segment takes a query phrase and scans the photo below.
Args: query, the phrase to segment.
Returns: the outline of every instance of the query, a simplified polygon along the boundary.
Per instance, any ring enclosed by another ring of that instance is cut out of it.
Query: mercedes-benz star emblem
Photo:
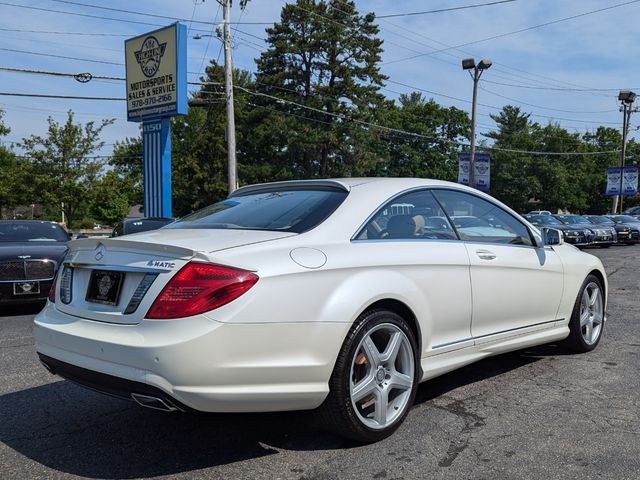
[[[96,249],[95,251],[95,255],[94,256],[97,261],[99,261],[104,257],[105,251],[106,250],[103,244],[99,244]]]

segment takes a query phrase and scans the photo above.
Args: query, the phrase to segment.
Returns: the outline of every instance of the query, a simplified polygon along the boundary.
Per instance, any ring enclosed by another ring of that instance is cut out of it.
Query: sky
[[[489,115],[497,112],[506,104],[517,105],[539,123],[555,122],[572,132],[593,131],[600,125],[621,129],[622,117],[617,96],[620,89],[631,89],[640,94],[640,44],[637,33],[637,22],[640,17],[640,0],[517,0],[481,7],[377,19],[384,50],[380,70],[390,78],[382,91],[390,99],[417,89],[443,105],[471,111],[472,80],[461,67],[462,58],[490,58],[494,65],[482,75],[478,97],[478,138],[496,127]],[[124,40],[171,23],[171,19],[92,8],[90,4],[181,19],[188,25],[188,80],[196,81],[212,57],[223,61],[220,41],[210,35],[223,16],[217,0],[152,0],[99,2],[95,0],[0,0],[0,67],[124,77]],[[68,109],[75,111],[77,121],[86,122],[112,118],[116,121],[102,132],[105,145],[100,153],[108,156],[116,142],[139,134],[139,124],[127,121],[125,101],[89,101],[34,98],[0,95],[0,109],[5,111],[4,120],[12,132],[0,141],[10,145],[32,134],[46,134],[48,116],[64,123]],[[265,28],[279,19],[284,0],[251,0],[243,13],[235,1],[231,21],[243,22],[234,26],[234,66],[255,72],[255,61],[264,47]],[[0,92],[113,97],[125,97],[125,82],[115,80],[93,80],[83,85],[69,78],[0,71]],[[360,12],[375,12],[378,16],[402,14],[492,2],[492,0],[356,0]],[[631,137],[635,137],[640,124],[640,112],[631,119]]]

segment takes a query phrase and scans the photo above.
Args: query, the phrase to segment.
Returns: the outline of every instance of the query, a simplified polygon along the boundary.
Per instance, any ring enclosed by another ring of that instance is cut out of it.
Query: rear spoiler
[[[339,181],[331,180],[293,180],[251,185],[242,187],[234,191],[229,197],[230,198],[257,193],[265,193],[281,191],[285,190],[289,191],[294,190],[324,190],[345,192],[349,192],[349,187]]]
[[[165,244],[113,238],[87,238],[74,240],[67,242],[69,249],[73,251],[79,251],[96,250],[100,245],[104,245],[107,249],[116,251],[123,250],[133,253],[141,253],[146,254],[153,252],[166,256],[177,257],[187,259],[198,257],[199,253],[191,249]]]

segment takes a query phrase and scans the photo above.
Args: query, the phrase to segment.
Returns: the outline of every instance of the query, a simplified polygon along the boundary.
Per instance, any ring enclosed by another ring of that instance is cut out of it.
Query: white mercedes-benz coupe
[[[377,441],[391,434],[407,416],[419,383],[485,357],[549,342],[563,341],[579,353],[594,349],[601,338],[605,321],[607,278],[600,260],[563,242],[560,231],[535,227],[513,211],[488,195],[458,184],[434,180],[389,178],[347,179],[280,182],[242,187],[226,199],[187,216],[159,230],[110,239],[84,239],[72,241],[44,310],[35,318],[36,349],[42,363],[51,372],[98,391],[133,400],[146,407],[170,411],[243,412],[316,409],[322,425],[346,437],[365,442]]]

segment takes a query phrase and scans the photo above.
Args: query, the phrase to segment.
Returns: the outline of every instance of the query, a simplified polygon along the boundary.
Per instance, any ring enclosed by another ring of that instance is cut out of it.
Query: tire
[[[354,323],[345,340],[336,361],[329,383],[330,393],[317,412],[320,427],[340,436],[359,442],[368,443],[379,441],[391,435],[404,420],[415,398],[420,373],[417,341],[413,332],[406,321],[399,315],[386,309],[375,309],[363,313]]]
[[[605,321],[603,288],[600,280],[595,275],[589,274],[582,285],[578,296],[576,300],[569,324],[570,333],[565,342],[568,347],[576,352],[583,353],[593,350],[598,344],[602,336]]]

